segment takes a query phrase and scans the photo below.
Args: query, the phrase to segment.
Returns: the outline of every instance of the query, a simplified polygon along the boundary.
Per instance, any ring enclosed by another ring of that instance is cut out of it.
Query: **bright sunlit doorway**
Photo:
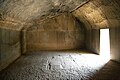
[[[109,29],[100,29],[100,55],[106,62],[110,60],[110,40],[109,33]]]

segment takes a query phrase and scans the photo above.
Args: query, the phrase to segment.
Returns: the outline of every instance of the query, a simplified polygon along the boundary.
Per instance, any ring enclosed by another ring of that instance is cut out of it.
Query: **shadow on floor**
[[[110,61],[102,68],[94,75],[93,80],[120,80],[120,63],[116,62],[111,60],[112,61]]]

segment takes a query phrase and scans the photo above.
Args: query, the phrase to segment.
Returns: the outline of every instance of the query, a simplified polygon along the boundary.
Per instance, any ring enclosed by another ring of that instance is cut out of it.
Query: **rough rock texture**
[[[76,51],[77,52],[41,52],[33,53],[21,56],[21,58],[20,58],[5,70],[4,69],[1,73],[0,71],[0,79],[3,80],[119,80],[120,78],[119,73],[120,75],[120,64],[115,62],[110,61],[110,62],[106,64],[103,60],[104,59],[101,59],[99,55],[91,54],[83,53],[85,54],[80,54],[80,53]]]
[[[120,13],[119,15],[120,11],[120,5],[119,7],[120,3],[120,0],[92,0],[90,1],[86,4],[82,6],[73,12],[74,15],[82,22],[86,25],[87,29],[91,29],[92,27],[92,29],[107,28],[112,27],[116,27],[120,26]]]
[[[28,28],[24,30],[24,32],[23,37],[24,35],[23,43],[24,41],[23,46],[26,46],[23,48],[24,52],[25,50],[27,51],[31,51],[48,50],[60,50],[73,49],[77,49],[84,48],[85,46],[85,30],[84,26],[77,21],[70,13],[64,13],[60,15],[55,17],[55,18],[48,19],[43,21],[36,20],[36,22]],[[26,50],[25,48],[26,47]]]
[[[73,10],[77,7],[88,1],[89,0],[0,0],[0,18],[4,20],[10,19],[10,18],[20,21],[18,20],[22,21],[26,21],[24,22],[32,20],[36,18],[40,18],[42,16],[53,16],[59,13],[66,12],[64,11],[69,11]]]

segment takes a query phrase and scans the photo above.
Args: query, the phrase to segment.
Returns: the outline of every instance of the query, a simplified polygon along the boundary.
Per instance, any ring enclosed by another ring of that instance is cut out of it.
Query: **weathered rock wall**
[[[18,27],[21,25],[16,25],[9,23],[4,22],[0,22],[0,71],[6,67],[21,55],[21,51],[20,36],[20,32],[21,34],[20,29],[22,28]]]
[[[25,32],[24,36],[25,36],[23,41],[27,43],[24,43],[24,47],[26,44],[26,49],[27,51],[31,51],[48,50],[60,50],[73,49],[77,49],[84,48],[85,44],[85,34],[84,29],[85,29],[83,25],[79,24],[79,22],[69,13],[64,13],[60,15],[53,18],[49,19],[46,20],[41,22],[42,21],[36,20],[36,21],[35,25],[32,26],[28,28]]]
[[[111,47],[110,45],[111,58],[113,60],[120,62],[120,27],[115,27],[117,28],[110,28],[110,41]]]
[[[88,29],[90,30],[86,30],[85,34],[86,32],[85,41],[86,50],[88,50],[95,53],[99,54],[100,50],[100,30],[98,29]]]

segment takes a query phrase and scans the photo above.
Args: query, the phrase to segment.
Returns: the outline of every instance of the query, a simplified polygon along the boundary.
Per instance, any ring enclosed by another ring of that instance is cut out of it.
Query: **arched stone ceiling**
[[[77,18],[87,26],[87,28],[91,28],[95,29],[111,27],[116,27],[120,26],[120,0],[0,0],[0,21],[7,21],[20,22],[18,23],[24,22],[22,23],[26,22],[36,20],[40,18],[44,18],[50,16],[48,17],[54,16],[60,13],[66,12],[70,12]]]
[[[14,20],[18,21],[22,21],[24,22],[33,20],[37,18],[40,18],[44,16],[53,16],[60,13],[68,11],[72,11],[73,10],[84,3],[90,0],[0,0],[0,19],[3,20],[10,20],[14,21]]]
[[[98,28],[96,29],[102,28],[115,27],[119,27],[120,25],[120,0],[92,0],[90,1],[86,4],[82,6],[78,9],[73,12],[73,16],[74,15],[82,22],[87,26],[90,26],[87,28],[92,28],[94,29]]]

